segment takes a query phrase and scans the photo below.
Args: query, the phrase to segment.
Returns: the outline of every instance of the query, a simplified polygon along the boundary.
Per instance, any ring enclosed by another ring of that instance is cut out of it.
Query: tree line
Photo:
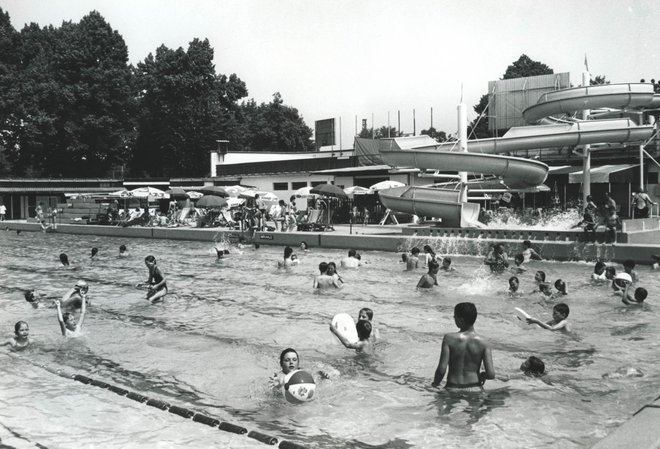
[[[273,151],[313,151],[312,132],[294,107],[287,106],[279,93],[275,93],[271,102],[259,104],[248,96],[247,86],[236,74],[226,75],[217,73],[213,63],[214,51],[208,40],[194,39],[186,48],[170,49],[163,45],[134,66],[128,63],[128,49],[122,36],[95,10],[76,23],[66,21],[59,27],[30,24],[18,31],[12,26],[9,14],[0,8],[0,175],[36,177],[104,177],[120,166],[125,176],[206,176],[209,171],[209,151],[217,148],[216,140],[229,140],[232,150]]]

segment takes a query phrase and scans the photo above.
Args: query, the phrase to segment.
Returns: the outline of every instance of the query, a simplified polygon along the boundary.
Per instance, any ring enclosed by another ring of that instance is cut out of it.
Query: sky
[[[279,91],[285,104],[297,108],[308,126],[313,127],[316,120],[334,118],[341,123],[341,147],[351,148],[356,128],[367,118],[368,127],[396,126],[400,112],[402,132],[411,133],[433,126],[448,133],[457,133],[457,106],[461,100],[468,105],[470,121],[476,117],[472,108],[488,90],[488,82],[501,78],[508,66],[524,54],[551,67],[556,73],[569,72],[572,85],[580,84],[586,56],[591,74],[605,76],[612,83],[637,82],[641,79],[660,79],[660,3],[656,0],[554,0],[550,2],[514,0],[414,0],[352,0],[0,0],[0,8],[9,13],[13,27],[20,31],[26,23],[60,26],[63,21],[77,22],[94,9],[126,40],[131,64],[137,64],[160,46],[186,49],[193,38],[208,38],[215,51],[216,73],[235,74],[247,84],[249,96],[259,102],[270,102],[274,93]]]

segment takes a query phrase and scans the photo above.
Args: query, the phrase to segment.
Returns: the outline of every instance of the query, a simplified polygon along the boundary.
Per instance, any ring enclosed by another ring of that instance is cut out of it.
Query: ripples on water
[[[320,261],[340,260],[347,251],[315,248],[298,254],[302,264],[288,272],[275,269],[282,247],[234,249],[228,258],[217,262],[212,244],[30,233],[15,234],[0,232],[0,327],[8,338],[17,320],[28,320],[35,347],[14,357],[0,351],[0,428],[47,447],[263,447],[261,443],[215,430],[100,389],[58,377],[38,364],[84,375],[310,447],[516,447],[581,447],[593,444],[658,394],[658,317],[653,301],[660,286],[658,274],[639,266],[643,284],[649,291],[649,305],[636,309],[623,307],[607,286],[594,286],[588,280],[593,265],[585,263],[534,262],[520,278],[523,298],[511,299],[505,293],[508,275],[494,277],[485,271],[480,258],[452,255],[456,272],[439,276],[440,288],[422,294],[413,289],[423,271],[404,272],[397,253],[362,252],[367,264],[357,270],[339,270],[347,285],[343,290],[320,294],[311,291],[312,280]],[[498,379],[487,383],[488,394],[478,398],[452,397],[429,386],[438,360],[443,333],[455,330],[452,306],[468,299],[479,307],[476,330],[491,342]],[[316,400],[301,406],[290,405],[267,389],[266,379],[278,369],[279,351],[288,346],[298,349],[302,367],[312,372],[331,366],[342,372],[338,379],[319,382]],[[63,341],[53,308],[32,309],[22,296],[22,289],[33,286],[52,296],[62,295],[78,278],[89,282],[92,302],[83,339]],[[551,282],[560,277],[567,281],[574,335],[561,335],[527,326],[514,317],[514,307],[522,307],[531,314],[549,320],[553,303],[532,293],[534,270],[543,269]],[[380,336],[374,357],[358,356],[342,347],[327,330],[332,315],[343,311],[355,316],[361,307],[371,307]],[[163,304],[150,305],[133,285],[146,279],[147,271],[142,259],[148,254],[154,254],[172,292]],[[540,380],[522,377],[517,370],[524,359],[533,353],[544,360],[550,373]],[[67,252],[74,268],[59,268],[58,253]],[[130,258],[116,257],[121,243],[129,245]],[[98,260],[89,260],[89,248],[99,247]]]

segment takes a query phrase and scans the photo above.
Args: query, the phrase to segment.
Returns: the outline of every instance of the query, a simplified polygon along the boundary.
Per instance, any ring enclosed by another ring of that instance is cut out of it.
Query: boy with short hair
[[[570,330],[568,323],[567,318],[570,312],[569,306],[564,303],[558,303],[553,308],[553,319],[545,323],[535,318],[527,318],[527,324],[536,324],[545,329],[554,331],[559,330],[566,332]]]
[[[456,304],[454,311],[454,320],[460,332],[444,334],[440,359],[436,369],[432,386],[438,387],[448,369],[446,388],[451,391],[482,391],[485,379],[495,379],[495,373],[490,346],[476,333],[474,326],[477,316],[477,310],[475,304],[468,302]],[[484,371],[479,372],[483,364]]]

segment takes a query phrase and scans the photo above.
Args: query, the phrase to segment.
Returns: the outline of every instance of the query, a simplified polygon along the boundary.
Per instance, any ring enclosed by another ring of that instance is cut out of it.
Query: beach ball
[[[310,401],[313,398],[316,386],[312,375],[305,371],[301,370],[295,370],[286,375],[284,382],[283,392],[286,400],[292,403],[298,403]]]

